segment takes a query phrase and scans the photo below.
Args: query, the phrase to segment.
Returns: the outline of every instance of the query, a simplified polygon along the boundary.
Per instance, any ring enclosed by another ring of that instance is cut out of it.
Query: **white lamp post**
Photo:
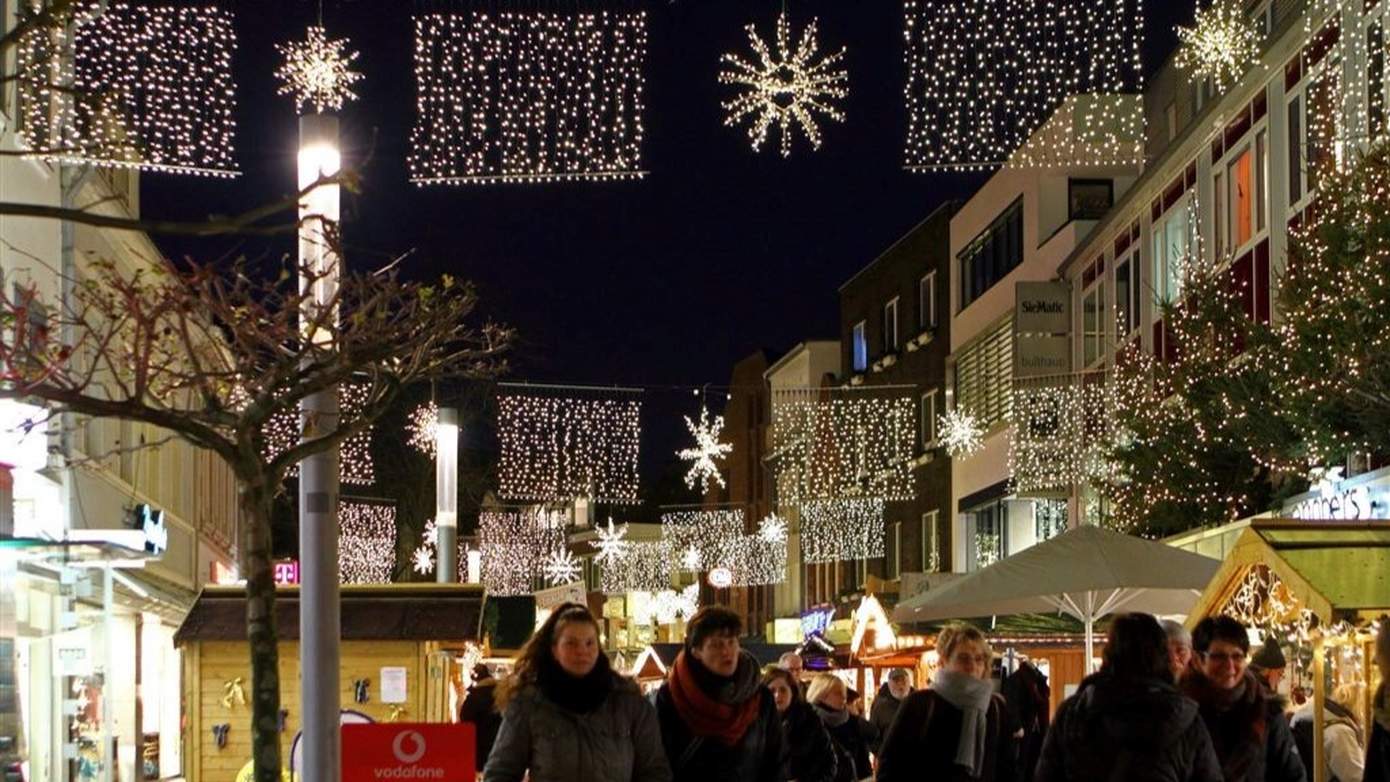
[[[457,582],[457,509],[457,494],[459,415],[457,409],[440,407],[438,412],[435,430],[436,448],[436,521],[438,554],[437,579],[439,583]]]

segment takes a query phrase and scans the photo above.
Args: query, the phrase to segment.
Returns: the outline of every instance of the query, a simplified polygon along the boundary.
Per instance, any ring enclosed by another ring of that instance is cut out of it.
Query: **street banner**
[[[475,732],[472,723],[447,724],[407,723],[368,723],[342,725],[342,782],[394,782],[398,780],[428,780],[440,782],[475,782]]]

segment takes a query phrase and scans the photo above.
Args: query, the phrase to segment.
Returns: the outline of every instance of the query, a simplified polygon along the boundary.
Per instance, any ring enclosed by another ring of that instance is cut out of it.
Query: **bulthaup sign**
[[[476,777],[474,758],[475,750],[474,726],[470,723],[444,724],[370,723],[342,725],[342,782],[395,782],[399,780],[425,780],[443,782],[473,782]]]

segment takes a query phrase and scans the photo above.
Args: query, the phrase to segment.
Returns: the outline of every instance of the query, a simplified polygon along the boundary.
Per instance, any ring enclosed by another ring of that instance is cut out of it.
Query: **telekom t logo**
[[[421,759],[426,751],[426,743],[423,735],[416,731],[408,730],[397,734],[392,743],[392,751],[397,760],[403,763],[413,763]],[[407,742],[413,744],[414,749],[407,751],[406,749]]]

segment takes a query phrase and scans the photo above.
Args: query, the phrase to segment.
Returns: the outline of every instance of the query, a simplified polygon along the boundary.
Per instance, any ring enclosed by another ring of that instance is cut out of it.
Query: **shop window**
[[[918,295],[918,327],[921,332],[936,328],[937,323],[936,302],[936,270],[929,272],[919,280]]]
[[[868,361],[866,330],[866,325],[864,321],[860,321],[853,326],[852,335],[852,367],[854,372],[862,372],[867,369]]]
[[[1006,551],[1007,505],[1003,502],[995,502],[976,509],[968,514],[969,521],[970,571],[982,569],[1002,559]]]
[[[898,305],[899,299],[895,297],[884,305],[882,315],[882,324],[883,354],[897,353],[899,343],[898,338]]]
[[[1154,224],[1152,234],[1153,254],[1153,281],[1156,300],[1159,305],[1176,302],[1181,295],[1186,266],[1191,260],[1189,256],[1193,245],[1193,223],[1190,211],[1191,194],[1187,193]]]
[[[941,560],[939,552],[938,511],[933,510],[922,514],[919,540],[921,547],[921,568],[923,572],[941,572]]]
[[[1083,344],[1084,366],[1089,369],[1104,358],[1106,332],[1105,325],[1105,290],[1102,274],[1083,295]]]
[[[1139,254],[1137,245],[1116,262],[1115,271],[1115,299],[1118,342],[1127,340],[1139,327],[1141,285],[1139,279]]]
[[[1035,501],[1034,505],[1035,517],[1035,530],[1036,540],[1040,543],[1058,535],[1065,531],[1067,527],[1068,509],[1066,500],[1058,499],[1043,499]]]
[[[937,445],[937,413],[938,389],[932,389],[923,394],[921,398],[921,424],[922,442],[924,450],[933,450]]]
[[[1113,206],[1114,194],[1112,181],[1107,179],[1068,179],[1069,220],[1102,220]]]
[[[961,310],[965,308],[1001,280],[1023,261],[1023,203],[1020,197],[962,251],[958,258],[961,270]]]

